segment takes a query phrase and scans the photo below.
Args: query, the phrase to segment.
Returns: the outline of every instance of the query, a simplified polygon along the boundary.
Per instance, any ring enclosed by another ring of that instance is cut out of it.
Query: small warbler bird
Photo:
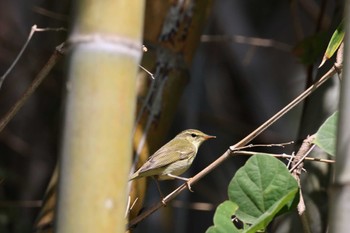
[[[187,129],[178,134],[176,137],[163,146],[158,150],[131,176],[129,180],[137,179],[138,178],[152,176],[159,180],[178,179],[188,181],[188,178],[180,177],[179,175],[183,174],[191,165],[197,153],[199,147],[205,140],[217,137],[208,135],[198,130],[192,129]],[[191,190],[190,186],[187,187]]]

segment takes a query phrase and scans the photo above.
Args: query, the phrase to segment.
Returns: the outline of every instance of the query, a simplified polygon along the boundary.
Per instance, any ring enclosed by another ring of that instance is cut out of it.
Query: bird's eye
[[[198,135],[195,134],[193,133],[190,135],[194,138]]]

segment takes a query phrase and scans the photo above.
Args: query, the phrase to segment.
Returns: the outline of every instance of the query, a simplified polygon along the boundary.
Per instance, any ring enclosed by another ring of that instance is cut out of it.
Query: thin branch
[[[211,211],[215,209],[215,205],[214,205],[211,203],[200,202],[196,202],[188,203],[183,201],[177,200],[173,200],[171,203],[172,206],[178,208],[185,208],[193,210],[202,211]]]
[[[324,159],[311,157],[305,157],[304,160],[309,161],[317,162],[330,163],[335,163],[335,160]],[[263,154],[269,155],[276,158],[280,158],[291,159],[295,157],[294,155],[283,154],[279,154],[267,153],[264,152]],[[246,155],[251,156],[262,152],[248,151],[234,151],[233,153],[237,155]]]
[[[298,160],[296,164],[294,164],[292,168],[288,171],[292,172],[304,161],[314,148],[315,146],[315,144],[311,145],[313,146],[310,146],[309,150],[305,152],[305,154],[299,159],[301,160]]]
[[[130,212],[133,208],[137,202],[138,200],[137,196],[131,205],[131,197],[130,195],[128,196],[127,207],[125,213],[125,218],[128,217],[128,216]]]
[[[338,73],[340,73],[343,68],[344,52],[344,40],[340,45],[337,52],[336,56],[336,60],[334,64],[334,66]]]
[[[299,202],[297,207],[299,215],[301,219],[304,232],[311,232],[310,228],[310,224],[305,213],[306,209],[302,192],[300,181],[300,175],[302,171],[304,164],[303,162],[305,157],[307,156],[314,147],[315,145],[312,143],[314,139],[315,135],[314,135],[307,137],[303,142],[293,161],[292,162],[292,169],[290,169],[292,175],[296,180],[298,184],[299,188]]]
[[[23,53],[27,47],[33,36],[35,32],[55,31],[66,31],[66,29],[64,28],[37,28],[37,25],[33,25],[27,39],[25,43],[21,49],[19,53],[11,65],[5,73],[1,76],[0,81],[0,90],[5,79],[12,70],[19,60]]]
[[[62,21],[68,22],[69,20],[69,19],[68,15],[60,14],[46,9],[38,6],[35,6],[31,9],[35,12],[41,15],[43,15],[50,18]]]
[[[249,145],[234,149],[238,151],[241,150],[249,148],[264,147],[285,147],[287,145],[293,144],[294,142],[295,141],[292,141],[283,143],[271,144],[249,144]]]
[[[293,160],[294,160],[295,154],[293,151],[291,158],[288,160],[288,163],[286,167],[289,168],[290,167]]]
[[[239,35],[235,35],[231,36],[227,35],[202,35],[201,38],[201,42],[207,42],[205,43],[212,42],[233,42],[241,44],[245,44],[254,46],[259,47],[270,47],[281,50],[286,52],[290,52],[292,49],[294,47],[286,43],[277,41],[272,39],[267,39],[255,37],[251,37]]]
[[[312,93],[326,81],[336,74],[337,70],[333,67],[317,81],[301,94],[287,105],[250,134],[234,145],[229,147],[230,148],[217,159],[193,177],[186,183],[180,186],[167,196],[160,202],[156,204],[138,216],[133,219],[128,223],[128,229],[141,221],[154,212],[173,199],[180,193],[188,187],[188,185],[191,186],[197,182],[223,162],[230,157],[237,148],[245,146],[269,127],[307,97]]]
[[[129,194],[128,198],[126,208],[125,214],[124,214],[126,218],[128,216],[128,212],[129,214],[131,207],[130,209],[130,204],[131,198]]]
[[[141,65],[138,66],[143,70],[148,74],[149,74],[149,76],[153,79],[155,79],[154,74],[152,73],[144,67]]]
[[[17,113],[21,108],[27,100],[35,91],[42,82],[47,76],[48,74],[57,63],[62,56],[65,52],[66,48],[64,43],[60,44],[62,45],[57,46],[54,52],[51,56],[48,61],[40,71],[29,87],[27,89],[20,98],[5,115],[0,121],[0,133],[8,123]]]
[[[152,79],[155,79],[154,74],[152,73],[144,67],[141,65],[138,66],[143,70],[148,74],[149,74]],[[144,45],[142,45],[142,51],[145,52],[143,53],[148,52],[148,48]]]

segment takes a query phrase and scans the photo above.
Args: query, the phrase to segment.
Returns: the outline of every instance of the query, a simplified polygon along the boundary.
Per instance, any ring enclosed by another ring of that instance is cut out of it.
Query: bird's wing
[[[195,148],[191,145],[190,145],[180,148],[179,149],[177,145],[173,145],[169,143],[168,143],[153,154],[144,165],[140,168],[139,172],[142,173],[152,169],[155,169],[163,167],[179,160],[186,159],[195,154]]]

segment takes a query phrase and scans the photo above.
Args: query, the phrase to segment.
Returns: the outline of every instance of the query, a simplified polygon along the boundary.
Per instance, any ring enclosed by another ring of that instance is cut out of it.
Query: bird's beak
[[[217,138],[215,137],[217,136],[207,135],[203,138],[205,138],[205,140],[213,138]]]

